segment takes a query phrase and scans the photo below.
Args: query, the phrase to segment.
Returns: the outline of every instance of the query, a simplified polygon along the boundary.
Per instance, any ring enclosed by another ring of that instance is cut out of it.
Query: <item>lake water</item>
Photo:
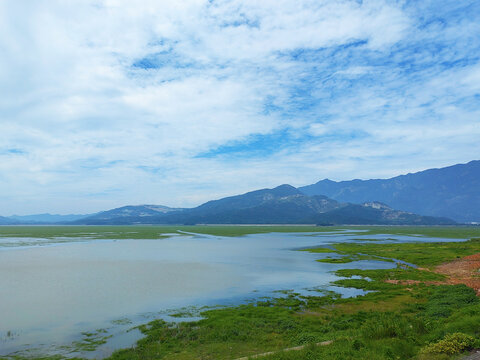
[[[335,290],[346,296],[356,296],[362,291],[332,287],[328,284],[337,279],[331,272],[341,268],[360,268],[367,269],[390,268],[396,264],[379,261],[362,261],[345,264],[328,264],[314,261],[327,255],[292,250],[347,241],[361,241],[364,236],[347,232],[340,233],[290,234],[280,233],[251,235],[240,237],[224,237],[194,234],[155,240],[124,240],[60,239],[56,240],[14,238],[0,239],[0,355],[48,353],[96,358],[108,356],[115,349],[132,346],[140,336],[138,330],[130,330],[135,326],[157,318],[167,318],[176,309],[189,306],[206,306],[235,304],[262,296],[278,296],[277,290],[292,290],[314,294],[314,288]],[[91,351],[79,351],[78,342],[89,337],[93,339],[105,338],[106,343]],[[368,239],[394,239],[398,241],[443,241],[441,239],[386,235],[369,235]]]

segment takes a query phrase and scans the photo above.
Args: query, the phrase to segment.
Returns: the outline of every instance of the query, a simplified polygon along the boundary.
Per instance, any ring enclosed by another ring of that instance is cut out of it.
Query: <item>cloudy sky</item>
[[[73,1],[38,0],[4,0],[0,2],[0,215],[39,213],[87,213],[129,204],[161,204],[171,206],[195,206],[207,200],[284,183],[301,186],[326,178],[337,180],[386,177],[433,167],[441,167],[480,158],[480,2],[476,0],[387,1],[295,0],[145,0],[139,1],[117,0]]]

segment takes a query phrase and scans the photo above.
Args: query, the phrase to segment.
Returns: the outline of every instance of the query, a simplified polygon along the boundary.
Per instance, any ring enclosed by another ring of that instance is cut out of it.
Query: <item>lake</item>
[[[176,320],[172,315],[180,308],[236,304],[264,296],[282,296],[277,290],[292,290],[314,295],[323,290],[334,290],[345,296],[358,296],[362,290],[333,287],[328,284],[339,278],[331,273],[340,268],[377,269],[395,267],[394,263],[378,261],[360,261],[344,264],[331,264],[314,261],[327,255],[295,250],[347,241],[377,240],[382,241],[441,241],[445,239],[388,235],[364,235],[346,230],[337,232],[256,234],[238,237],[227,237],[198,234],[177,233],[163,239],[97,240],[86,238],[66,239],[0,238],[0,355],[25,354],[56,354],[97,358],[106,357],[116,349],[132,346],[141,335],[138,330],[131,330],[135,326],[157,318]]]

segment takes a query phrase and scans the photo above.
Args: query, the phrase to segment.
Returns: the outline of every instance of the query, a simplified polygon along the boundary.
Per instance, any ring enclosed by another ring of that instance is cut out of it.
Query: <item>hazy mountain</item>
[[[84,224],[82,223],[91,224],[109,223],[111,219],[115,219],[112,223],[125,224],[137,222],[145,222],[140,219],[147,217],[149,218],[172,212],[181,211],[184,209],[178,208],[172,208],[160,205],[138,205],[136,206],[126,206],[106,211],[100,212],[91,216],[81,219],[73,222],[75,223]]]
[[[300,191],[307,195],[325,195],[340,202],[361,203],[372,201],[379,201],[387,204],[393,208],[425,215],[447,217],[460,222],[480,221],[480,160],[438,169],[431,169],[415,173],[411,173],[388,179],[358,180],[336,182],[326,179],[309,186],[299,187]]]
[[[45,214],[23,215],[25,216],[13,215],[7,218],[17,221],[15,222],[36,224],[45,223],[58,223],[69,222],[81,219],[92,215],[94,214],[89,214],[79,215],[75,214],[65,215],[50,214],[46,213]]]
[[[302,193],[297,189],[289,185],[282,185],[273,189],[264,189],[208,202],[192,209],[183,209],[175,211],[168,211],[161,214],[157,213],[138,213],[138,207],[126,207],[104,212],[89,218],[79,220],[77,223],[94,224],[138,224],[142,223],[155,224],[281,224],[289,223],[338,224],[450,224],[454,221],[440,218],[426,217],[392,209],[384,204],[374,203],[359,205],[338,202],[325,196],[316,195],[308,196]]]
[[[423,216],[403,211],[395,210],[379,202],[371,202],[362,204],[348,204],[345,206],[323,214],[318,215],[315,219],[317,224],[350,224],[389,225],[446,225],[455,223],[451,219],[438,217]]]
[[[6,217],[4,217],[0,216],[0,225],[9,225],[14,224],[17,222],[13,220]]]

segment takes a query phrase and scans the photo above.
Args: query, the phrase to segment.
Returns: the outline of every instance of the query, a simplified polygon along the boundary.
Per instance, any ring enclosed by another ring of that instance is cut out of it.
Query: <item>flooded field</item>
[[[340,292],[344,296],[357,296],[361,290],[332,287],[329,283],[339,278],[331,272],[341,268],[374,269],[396,267],[395,263],[371,260],[364,260],[343,264],[321,263],[314,260],[325,258],[327,254],[296,251],[308,247],[322,246],[347,241],[438,241],[443,239],[402,235],[364,234],[360,231],[339,230],[327,232],[255,234],[233,237],[178,232],[166,234],[160,239],[95,239],[94,234],[72,238],[64,237],[55,238],[7,237],[0,238],[0,356],[19,354],[56,354],[96,358],[107,357],[114,349],[131,347],[141,335],[134,327],[157,318],[175,319],[174,314],[183,311],[189,316],[194,316],[188,308],[195,307],[236,304],[263,296],[282,296],[277,290],[291,290],[308,293],[329,290]]]

